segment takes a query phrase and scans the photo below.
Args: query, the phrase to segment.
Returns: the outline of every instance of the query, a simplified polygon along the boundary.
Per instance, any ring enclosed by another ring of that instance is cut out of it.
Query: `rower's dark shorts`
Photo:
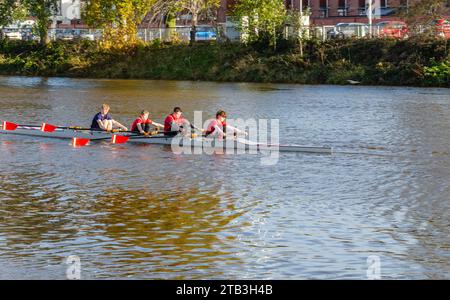
[[[148,133],[151,132],[151,125],[149,124],[141,124],[143,131]],[[140,133],[139,129],[137,127],[131,132],[136,133]]]
[[[164,136],[170,137],[173,137],[177,135],[179,133],[175,131],[176,132],[166,132],[165,131]]]

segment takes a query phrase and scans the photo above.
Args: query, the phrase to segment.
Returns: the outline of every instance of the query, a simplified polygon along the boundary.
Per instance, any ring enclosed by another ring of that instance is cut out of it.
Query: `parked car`
[[[70,29],[70,34],[72,35],[72,39],[78,39],[95,40],[95,35],[88,30],[86,29]]]
[[[27,41],[37,40],[38,38],[33,33],[33,32],[31,28],[23,28],[21,32],[21,36],[22,40]]]
[[[4,32],[4,37],[8,39],[15,40],[20,40],[22,39],[22,35],[20,31],[15,29],[4,29],[3,34]]]
[[[215,40],[217,39],[217,35],[214,31],[208,30],[200,30],[196,32],[196,37],[195,35],[196,41],[210,41]]]
[[[380,22],[375,25],[375,34],[378,34],[379,37],[403,38],[408,38],[408,28],[406,23],[401,21],[382,21],[384,22]]]
[[[436,32],[436,34],[440,37],[446,38],[450,38],[450,20],[446,19],[441,19],[433,21]]]
[[[95,35],[92,33],[81,33],[80,36],[81,39],[84,39],[94,41],[95,39]]]
[[[369,28],[366,24],[362,23],[339,23],[334,26],[335,27],[327,32],[327,36],[329,39],[338,38],[363,37],[365,37],[369,32]]]
[[[58,30],[56,33],[56,39],[65,40],[72,40],[74,39],[74,35],[72,31],[73,30],[67,29],[63,30]]]

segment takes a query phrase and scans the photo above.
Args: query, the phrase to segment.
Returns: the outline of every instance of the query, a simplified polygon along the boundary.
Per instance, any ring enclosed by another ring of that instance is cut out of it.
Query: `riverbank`
[[[349,84],[349,80],[368,85],[393,85],[450,87],[450,40],[417,38],[402,41],[384,39],[364,40],[308,41],[303,46],[303,57],[300,53],[300,47],[294,43],[287,41],[279,43],[277,51],[258,44],[244,46],[238,43],[200,43],[195,45],[151,43],[120,50],[106,50],[99,47],[94,41],[57,41],[42,47],[34,42],[0,41],[0,75],[57,76],[95,78],[190,80],[215,81],[290,83],[315,84]]]

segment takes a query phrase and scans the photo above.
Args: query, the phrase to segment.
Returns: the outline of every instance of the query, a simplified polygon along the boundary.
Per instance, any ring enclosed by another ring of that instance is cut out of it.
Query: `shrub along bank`
[[[0,74],[9,75],[85,77],[94,78],[122,78],[147,79],[264,82],[319,84],[348,84],[348,80],[358,81],[363,84],[378,85],[435,86],[450,87],[450,57],[449,52],[450,40],[427,38],[413,38],[406,40],[380,39],[360,39],[336,40],[323,42],[314,40],[303,42],[303,56],[297,43],[283,40],[277,43],[277,49],[267,47],[265,43],[256,43],[248,45],[237,43],[199,43],[191,46],[184,44],[169,44],[157,42],[141,44],[123,49],[103,49],[97,43],[90,41],[58,41],[43,45],[31,42],[0,40]]]

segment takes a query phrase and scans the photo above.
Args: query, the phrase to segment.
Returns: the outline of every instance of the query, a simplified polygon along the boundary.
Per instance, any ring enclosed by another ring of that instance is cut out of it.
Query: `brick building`
[[[299,10],[301,2],[303,5],[303,11],[310,11],[310,23],[313,25],[334,25],[341,22],[355,22],[368,23],[366,12],[366,0],[284,0],[287,9],[292,9]],[[60,9],[54,19],[56,27],[64,28],[85,28],[86,26],[80,19],[80,5],[84,0],[59,0],[59,5]],[[373,21],[376,22],[386,20],[397,20],[396,12],[407,7],[416,1],[422,0],[375,0],[380,2],[380,7],[381,19]],[[218,23],[227,23],[227,16],[231,16],[233,7],[238,0],[220,0],[220,7],[218,13]],[[157,22],[148,26],[144,19],[145,27],[159,27],[164,23]],[[177,25],[189,25],[189,21],[183,20],[179,20]]]
[[[358,22],[367,23],[368,21],[366,13],[366,0],[285,0],[286,8],[299,10],[301,2],[303,5],[303,11],[309,10],[310,12],[311,24],[318,25],[334,25],[341,22]],[[397,20],[396,13],[397,12],[402,9],[406,9],[412,3],[419,0],[376,0],[379,1],[380,8],[378,11],[381,15],[379,20],[375,20],[375,22],[383,20]],[[226,17],[232,9],[233,5],[237,0],[221,0],[221,4],[218,17],[219,22],[226,22]]]
[[[304,8],[310,10],[311,23],[318,25],[333,25],[342,22],[356,22],[367,23],[368,21],[366,10],[366,0],[302,0]],[[396,14],[399,10],[407,8],[411,1],[403,0],[378,0],[380,8],[376,11],[380,14],[380,19],[396,19]],[[300,0],[286,0],[287,8],[299,9],[300,5]]]

